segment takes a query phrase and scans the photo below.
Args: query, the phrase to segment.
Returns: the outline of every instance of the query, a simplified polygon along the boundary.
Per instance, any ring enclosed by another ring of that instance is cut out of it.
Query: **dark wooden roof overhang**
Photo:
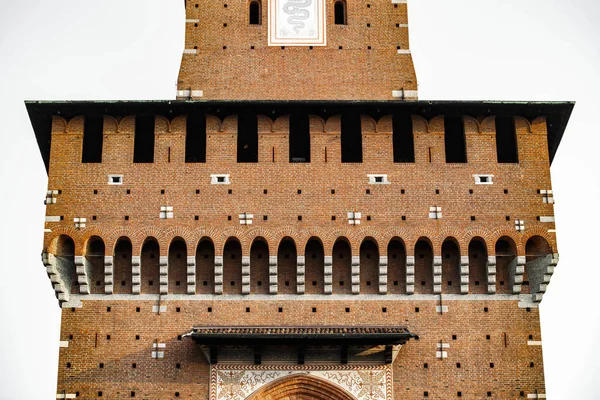
[[[528,102],[506,101],[328,101],[210,101],[159,100],[161,101],[26,101],[25,103],[36,136],[37,142],[47,170],[49,163],[51,133],[51,119],[53,115],[59,115],[67,119],[80,115],[89,116],[161,115],[169,118],[196,113],[210,114],[223,118],[229,115],[244,113],[253,113],[266,115],[272,118],[296,112],[317,115],[323,118],[342,113],[358,113],[371,116],[376,119],[386,115],[400,113],[409,113],[429,119],[437,115],[506,116],[521,116],[531,120],[540,116],[546,116],[548,124],[548,145],[551,163],[557,150],[574,106],[575,102]]]
[[[198,344],[207,345],[240,345],[247,344],[255,346],[260,344],[267,345],[327,345],[331,344],[350,345],[402,345],[412,338],[419,338],[414,334],[409,332],[408,328],[403,326],[395,327],[327,327],[194,327],[188,335]]]

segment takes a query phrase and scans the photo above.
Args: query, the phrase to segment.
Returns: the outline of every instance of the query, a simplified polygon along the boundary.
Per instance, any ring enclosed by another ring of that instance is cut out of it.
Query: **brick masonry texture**
[[[412,123],[415,162],[394,162],[394,116],[359,115],[362,162],[342,162],[342,115],[309,115],[310,162],[290,162],[290,115],[257,115],[257,163],[237,163],[238,132],[243,132],[244,115],[218,111],[223,102],[206,115],[206,162],[185,162],[186,139],[200,132],[187,132],[187,115],[153,115],[154,131],[153,163],[134,163],[137,119],[150,114],[151,106],[135,115],[103,114],[101,163],[82,162],[84,141],[91,115],[52,115],[47,200],[43,261],[62,308],[61,340],[69,344],[60,348],[57,393],[76,394],[77,398],[210,399],[210,351],[186,336],[194,326],[215,327],[386,327],[402,326],[418,336],[402,346],[392,362],[394,399],[517,399],[545,391],[538,306],[558,259],[554,223],[539,217],[553,217],[553,205],[545,191],[551,190],[548,136],[552,121],[544,115],[513,115],[518,162],[498,163],[496,115],[463,115],[466,163],[447,163],[445,137],[451,130],[444,115],[413,115],[403,123]],[[403,90],[416,94],[417,82],[409,50],[406,3],[386,0],[347,1],[347,25],[334,25],[333,2],[327,1],[327,47],[267,47],[267,0],[262,1],[260,26],[248,24],[248,1],[186,1],[185,48],[178,82],[179,98],[198,100],[393,100],[392,91]],[[492,184],[477,184],[475,175],[493,176]],[[368,175],[387,175],[387,183],[373,183]],[[215,184],[212,175],[228,175],[230,182]],[[240,224],[240,214],[253,214],[251,225]],[[109,183],[109,175],[122,175],[122,184]],[[360,224],[352,224],[350,213],[361,213]],[[76,226],[75,218],[85,218],[84,226]],[[153,351],[163,352],[164,358],[152,358]]]
[[[344,25],[334,25],[333,2],[326,1],[327,47],[293,47],[267,46],[267,1],[263,0],[262,25],[250,25],[248,18],[248,2],[244,0],[200,2],[186,1],[186,13],[188,21],[198,21],[186,23],[186,36],[185,49],[195,50],[197,54],[184,54],[178,81],[178,90],[202,90],[204,99],[218,99],[283,100],[287,99],[364,100],[392,100],[392,90],[417,91],[417,82],[411,55],[398,53],[398,49],[409,50],[407,4],[394,4],[388,0],[347,1],[348,24]]]
[[[488,391],[493,399],[518,399],[521,392],[528,394],[543,387],[542,346],[528,346],[528,340],[539,340],[539,315],[537,309],[518,309],[514,301],[448,301],[449,312],[441,315],[435,311],[436,301],[353,300],[341,301],[298,300],[254,301],[250,299],[225,301],[166,301],[167,311],[159,315],[152,311],[153,301],[85,301],[82,308],[63,309],[61,340],[69,340],[69,347],[60,350],[58,387],[70,393],[79,392],[81,398],[96,398],[100,390],[105,398],[128,398],[133,390],[137,398],[172,399],[178,391],[181,398],[208,398],[209,366],[202,352],[190,338],[177,336],[187,334],[193,325],[224,326],[276,325],[283,326],[336,325],[342,323],[349,325],[405,325],[421,337],[403,346],[394,364],[394,392],[397,399],[422,399],[425,391],[433,399],[455,398],[459,390],[464,398],[473,399],[487,398]],[[164,359],[151,359],[153,343],[166,343]],[[450,344],[447,359],[436,358],[436,348],[440,341]],[[312,307],[318,308],[316,313],[311,313]],[[250,314],[244,310],[250,306]]]

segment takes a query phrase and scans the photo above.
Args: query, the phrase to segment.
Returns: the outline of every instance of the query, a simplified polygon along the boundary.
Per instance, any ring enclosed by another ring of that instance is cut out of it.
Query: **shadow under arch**
[[[321,378],[313,376],[297,374],[278,379],[264,386],[246,398],[246,400],[355,400],[357,399],[345,390]]]

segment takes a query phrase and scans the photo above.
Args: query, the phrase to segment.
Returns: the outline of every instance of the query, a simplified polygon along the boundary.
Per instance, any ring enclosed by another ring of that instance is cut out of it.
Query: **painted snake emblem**
[[[283,11],[287,14],[291,15],[287,20],[288,23],[293,26],[293,30],[297,33],[306,26],[304,21],[308,19],[310,15],[309,11],[302,8],[311,6],[313,0],[288,0],[286,4],[283,7]]]

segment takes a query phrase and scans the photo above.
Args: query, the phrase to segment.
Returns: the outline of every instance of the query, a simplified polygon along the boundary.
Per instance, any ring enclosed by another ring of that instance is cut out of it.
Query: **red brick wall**
[[[525,396],[538,390],[543,393],[542,346],[527,346],[530,334],[533,340],[540,340],[538,311],[518,308],[515,301],[445,301],[450,310],[442,315],[435,311],[436,301],[363,300],[356,298],[338,301],[318,300],[254,300],[250,297],[244,300],[222,301],[162,301],[167,310],[158,314],[152,312],[153,301],[120,301],[116,300],[84,301],[82,308],[63,310],[61,340],[69,340],[69,335],[74,335],[68,347],[60,349],[58,392],[79,393],[81,398],[97,398],[97,391],[103,391],[103,398],[129,398],[131,390],[136,392],[136,398],[172,399],[178,391],[181,398],[208,399],[208,364],[199,347],[189,338],[178,339],[178,335],[188,333],[193,325],[223,326],[276,324],[284,326],[303,325],[407,325],[411,331],[419,335],[420,340],[410,340],[400,351],[394,363],[394,392],[397,399],[423,399],[426,391],[432,399],[455,398],[460,390],[463,398],[474,399],[486,398],[489,391],[493,399],[518,399],[522,390]],[[155,341],[166,344],[164,359],[151,359],[152,346]],[[436,358],[436,348],[440,341],[450,344],[447,359]],[[70,369],[66,368],[66,362],[72,363]]]
[[[277,99],[370,99],[385,100],[392,99],[392,90],[417,90],[417,83],[411,54],[398,54],[398,48],[405,50],[409,49],[408,27],[401,26],[407,24],[407,4],[394,4],[385,0],[371,0],[367,2],[348,1],[348,25],[335,25],[333,19],[333,4],[327,0],[327,47],[293,47],[267,46],[267,1],[263,0],[262,15],[262,25],[248,25],[248,2],[240,0],[231,1],[202,3],[191,1],[186,2],[186,19],[201,21],[186,23],[185,49],[196,50],[197,54],[183,54],[178,83],[178,90],[202,90],[204,99],[248,99],[252,100]]]

